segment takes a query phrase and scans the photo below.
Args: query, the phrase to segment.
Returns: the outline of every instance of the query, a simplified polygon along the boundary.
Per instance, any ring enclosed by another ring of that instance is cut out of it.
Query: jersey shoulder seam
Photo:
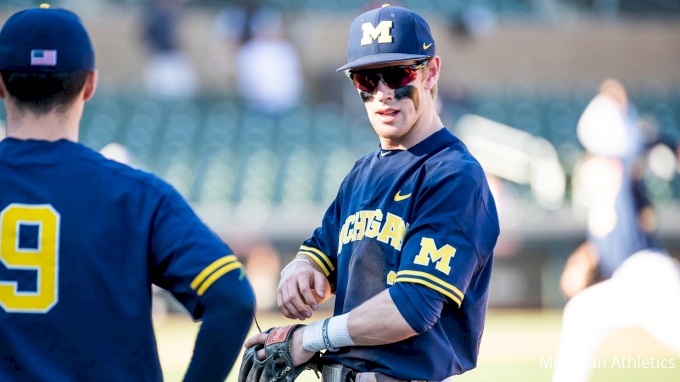
[[[462,235],[468,243],[470,243],[474,250],[475,254],[477,258],[477,262],[479,265],[482,261],[482,258],[478,250],[472,241],[471,241],[463,227],[459,221],[455,216],[451,216],[451,218],[459,229],[461,231]],[[484,209],[485,214],[490,218],[488,211],[485,204],[481,200],[481,192],[480,187],[475,187],[477,195],[477,202],[482,204]],[[429,170],[425,177],[425,183],[430,183],[432,180],[434,175]],[[452,148],[450,144],[441,148]],[[474,161],[473,163],[478,166],[479,166],[478,162]],[[495,228],[499,227],[494,223]],[[493,223],[493,219],[488,219],[491,220]],[[462,152],[465,153],[465,151]]]
[[[173,192],[174,188],[169,184],[157,176],[155,174],[131,167],[127,165],[118,163],[105,157],[97,158],[81,153],[78,155],[94,165],[100,165],[100,160],[104,161],[100,167],[111,173],[116,175],[144,185],[145,189],[157,194],[158,198],[154,209],[157,211],[161,205],[166,203],[169,195]],[[178,214],[180,213],[175,206],[171,205],[172,214]],[[111,161],[111,164],[105,161]],[[188,202],[182,197],[185,202]],[[195,221],[192,228],[196,223]]]

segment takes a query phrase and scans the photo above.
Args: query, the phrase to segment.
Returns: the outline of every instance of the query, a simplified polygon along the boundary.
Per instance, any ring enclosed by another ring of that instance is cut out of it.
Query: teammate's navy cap
[[[348,63],[336,70],[341,71],[369,65],[415,59],[422,59],[435,56],[435,43],[428,24],[423,18],[414,12],[404,8],[386,4],[380,8],[369,11],[357,17],[350,26],[348,38]]]
[[[48,5],[43,4],[40,8],[34,8],[18,12],[9,18],[0,31],[0,70],[19,72],[64,73],[94,69],[94,51],[89,37],[79,17],[72,12],[62,9],[50,9]]]

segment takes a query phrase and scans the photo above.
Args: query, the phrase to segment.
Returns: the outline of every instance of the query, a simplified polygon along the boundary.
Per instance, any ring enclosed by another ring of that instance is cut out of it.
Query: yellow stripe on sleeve
[[[401,275],[408,275],[421,277],[426,278],[439,284],[447,288],[458,296],[461,300],[464,298],[464,294],[457,288],[453,285],[446,282],[428,273],[424,272],[416,271],[405,270],[397,272],[397,278]]]
[[[317,263],[324,273],[327,278],[330,274],[330,273],[325,265],[321,259],[319,259],[317,255],[313,253],[306,251],[302,251],[302,250],[296,255],[306,255],[310,257]]]
[[[237,257],[234,255],[228,255],[215,261],[202,270],[195,278],[190,285],[191,288],[195,290],[209,275],[222,266],[232,262],[237,261]]]
[[[458,304],[459,308],[461,305],[461,300],[448,291],[444,289],[425,280],[419,279],[418,278],[402,277],[397,276],[395,283],[400,282],[408,282],[420,284],[428,287],[441,293],[445,295]]]
[[[216,281],[221,277],[231,271],[235,269],[242,269],[243,267],[240,262],[234,262],[223,267],[218,270],[211,275],[200,287],[197,291],[198,296],[202,296],[207,289]]]
[[[330,270],[331,271],[335,270],[333,263],[331,261],[323,252],[316,248],[303,245],[300,248],[300,250],[304,250],[313,252],[319,255],[327,265]]]

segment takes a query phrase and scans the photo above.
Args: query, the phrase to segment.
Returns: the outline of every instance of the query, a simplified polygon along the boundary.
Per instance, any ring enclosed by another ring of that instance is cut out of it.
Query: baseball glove
[[[307,367],[312,362],[318,358],[319,353],[308,361],[296,367],[293,364],[290,353],[290,343],[293,331],[305,325],[293,325],[268,329],[263,333],[269,333],[265,345],[259,344],[246,349],[243,358],[239,373],[238,382],[293,382]],[[261,361],[257,358],[257,351],[263,348],[265,349],[266,358]]]

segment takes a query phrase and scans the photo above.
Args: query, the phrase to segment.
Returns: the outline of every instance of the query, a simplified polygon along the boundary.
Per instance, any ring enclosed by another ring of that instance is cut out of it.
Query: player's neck
[[[73,105],[69,110],[62,112],[58,112],[54,111],[44,115],[37,115],[28,111],[20,112],[8,105],[7,110],[7,136],[21,140],[32,139],[36,140],[55,141],[63,139],[75,142],[78,142],[79,122],[82,111],[82,105]]]

